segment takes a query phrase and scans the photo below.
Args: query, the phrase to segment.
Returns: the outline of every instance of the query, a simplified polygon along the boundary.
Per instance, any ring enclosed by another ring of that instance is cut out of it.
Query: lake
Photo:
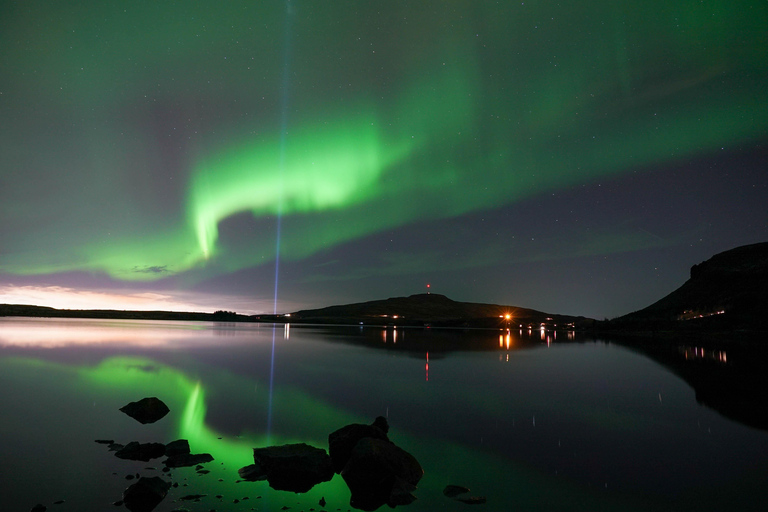
[[[272,490],[266,482],[239,482],[238,468],[253,463],[252,447],[302,442],[327,449],[329,433],[349,423],[371,423],[377,415],[388,418],[390,439],[417,458],[425,470],[413,504],[397,508],[407,511],[466,510],[469,505],[442,496],[446,484],[467,486],[472,496],[485,496],[485,510],[676,510],[764,510],[768,495],[768,432],[762,428],[762,379],[734,378],[730,372],[750,355],[728,350],[704,350],[691,343],[667,351],[664,357],[603,340],[583,339],[579,333],[526,331],[411,329],[364,326],[323,326],[106,320],[0,318],[1,511],[28,511],[38,502],[55,511],[126,510],[114,504],[135,475],[160,476],[179,484],[155,510],[224,511],[273,510],[350,510],[350,492],[340,475],[301,494]],[[167,442],[187,438],[193,453],[210,453],[214,458],[201,474],[192,467],[162,473],[160,458],[147,463],[120,459],[96,440]],[[168,404],[171,412],[157,423],[142,425],[119,411],[124,404],[154,395]],[[747,383],[757,402],[725,394],[718,382],[700,375],[721,375]],[[715,382],[709,389],[694,390],[688,382]],[[199,502],[180,498],[200,494]]]

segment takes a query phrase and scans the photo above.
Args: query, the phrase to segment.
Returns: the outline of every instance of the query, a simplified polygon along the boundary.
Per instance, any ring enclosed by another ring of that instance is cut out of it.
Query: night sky
[[[588,2],[406,1],[28,1],[0,1],[0,301],[77,308],[233,310],[243,313],[273,312],[423,293],[426,287],[460,301],[509,304],[558,313],[610,318],[642,308],[678,287],[688,278],[690,266],[732,247],[768,240],[768,3],[764,0],[593,0]]]

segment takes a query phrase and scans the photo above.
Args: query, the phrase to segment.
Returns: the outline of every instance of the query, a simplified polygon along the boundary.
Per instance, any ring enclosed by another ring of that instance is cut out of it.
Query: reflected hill
[[[317,327],[316,336],[330,343],[341,343],[355,345],[370,349],[391,351],[414,358],[436,360],[467,352],[497,352],[500,357],[514,352],[567,344],[602,343],[619,345],[649,358],[684,380],[694,391],[697,402],[729,419],[754,428],[768,431],[768,347],[746,343],[730,343],[714,349],[710,344],[697,344],[693,338],[680,343],[659,343],[650,338],[625,339],[609,337],[593,338],[590,333],[570,331],[565,332],[515,329],[505,330],[437,328],[433,329],[384,326],[354,328],[347,326]]]
[[[676,290],[648,307],[612,320],[598,323],[597,329],[620,344],[640,352],[669,369],[688,383],[695,391],[697,401],[726,417],[755,428],[768,430],[768,346],[764,343],[768,330],[768,243],[764,242],[735,248],[715,255],[708,260],[692,266],[689,279]]]
[[[423,358],[427,352],[432,359],[440,359],[453,353],[470,352],[510,352],[537,348],[560,342],[592,342],[596,340],[575,331],[542,331],[538,329],[492,329],[436,328],[384,326],[362,326],[358,328],[341,325],[316,327],[312,335],[331,343],[341,343],[365,347],[370,349],[396,352],[418,358]],[[312,329],[312,326],[299,326],[295,327]]]
[[[655,303],[643,309],[603,323],[600,327],[607,330],[638,331],[707,332],[768,331],[768,242],[739,247],[720,253],[707,260],[692,267],[689,279],[679,288]]]
[[[537,328],[544,324],[547,329],[564,329],[582,328],[592,325],[592,319],[581,317],[546,313],[522,307],[479,303],[457,302],[443,295],[429,293],[343,305],[338,305],[317,309],[296,311],[290,315],[290,323],[346,324],[453,327],[494,328],[509,326],[517,327],[521,326]]]
[[[649,343],[641,344],[634,342],[630,344],[619,343],[652,359],[680,377],[694,389],[697,402],[716,411],[723,416],[748,426],[768,431],[768,348],[743,344],[731,344],[724,348],[714,348],[693,344],[684,344],[678,345]]]

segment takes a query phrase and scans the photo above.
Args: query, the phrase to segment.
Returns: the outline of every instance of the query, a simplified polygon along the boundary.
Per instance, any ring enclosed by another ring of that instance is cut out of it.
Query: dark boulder
[[[168,482],[158,477],[142,477],[138,481],[127,488],[123,493],[123,501],[125,506],[132,512],[151,512],[166,496],[171,486],[170,482]]]
[[[170,411],[164,402],[155,397],[147,397],[136,402],[132,402],[119,409],[121,411],[143,424],[153,423],[164,417]]]
[[[357,424],[351,424],[343,427],[333,432],[329,436],[329,454],[332,460],[334,472],[340,473],[347,463],[351,455],[353,450],[359,441],[364,438],[373,438],[388,441],[387,433],[389,429],[387,421],[384,417],[378,416],[371,425]]]
[[[45,512],[47,509],[48,508],[41,504],[36,504],[31,510],[31,512]]]
[[[366,510],[375,510],[385,503],[392,507],[413,502],[417,498],[412,494],[423,474],[423,468],[411,454],[386,440],[367,437],[357,442],[347,463],[341,473],[352,494],[350,504],[355,508]]]
[[[243,467],[239,471],[240,477],[249,480],[259,480],[266,479],[273,489],[300,493],[309,491],[316,484],[331,480],[334,474],[330,458],[324,449],[313,447],[303,443],[253,449],[255,465]]]
[[[161,443],[139,443],[134,441],[129,443],[115,452],[115,456],[122,459],[141,461],[145,461],[146,462],[154,458],[158,458],[165,455],[165,446]]]

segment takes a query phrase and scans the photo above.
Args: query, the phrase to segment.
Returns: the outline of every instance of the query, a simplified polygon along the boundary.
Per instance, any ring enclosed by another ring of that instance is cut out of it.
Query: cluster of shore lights
[[[724,314],[726,310],[720,310],[712,312],[702,313],[697,312],[693,310],[686,310],[677,318],[680,320],[687,320],[698,319],[718,315]]]

